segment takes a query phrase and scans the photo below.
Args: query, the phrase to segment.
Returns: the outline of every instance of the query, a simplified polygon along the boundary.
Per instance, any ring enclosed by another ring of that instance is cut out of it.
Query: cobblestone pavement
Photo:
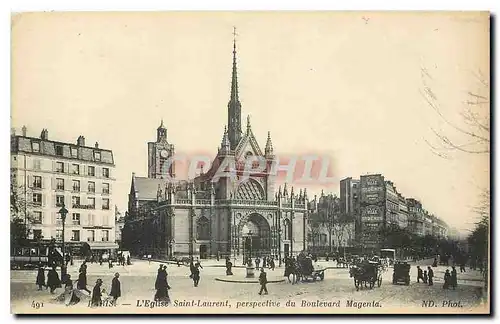
[[[393,312],[397,309],[403,307],[414,313],[449,312],[471,312],[472,308],[478,310],[483,283],[479,271],[469,271],[464,274],[458,274],[459,279],[457,290],[442,290],[443,274],[446,268],[442,266],[435,268],[435,286],[430,286],[416,282],[416,266],[412,265],[411,274],[412,281],[409,286],[392,284],[392,268],[384,273],[381,287],[367,288],[356,291],[347,269],[337,268],[325,270],[325,281],[305,282],[293,285],[287,282],[268,285],[269,295],[258,295],[259,284],[217,282],[215,278],[225,278],[225,267],[215,267],[207,261],[201,271],[201,280],[198,287],[194,287],[189,275],[189,267],[168,264],[168,281],[172,288],[169,292],[173,305],[166,307],[152,307],[142,300],[152,300],[155,292],[154,283],[159,263],[135,260],[132,266],[116,266],[111,269],[106,265],[88,264],[88,282],[90,291],[98,277],[103,280],[105,289],[109,291],[113,274],[119,271],[122,288],[122,296],[117,307],[104,307],[97,310],[88,308],[86,300],[77,305],[67,307],[53,301],[54,296],[45,290],[37,292],[35,284],[36,271],[11,271],[11,305],[13,313],[24,312],[78,312],[132,313],[139,312],[164,313],[177,312],[189,313],[200,312],[199,307],[192,307],[192,303],[199,306],[207,306],[206,302],[219,300],[220,304],[202,308],[201,312],[211,313],[230,312],[259,313],[266,312],[346,313],[371,312]],[[282,279],[284,268],[278,268],[274,271],[267,270],[268,280]],[[232,279],[245,278],[246,269],[234,267]],[[77,278],[79,262],[68,269],[73,279]],[[323,267],[335,267],[334,263],[320,262]],[[429,307],[423,307],[423,301],[431,301],[436,304],[428,303]],[[33,307],[33,302],[44,305],[38,309]]]

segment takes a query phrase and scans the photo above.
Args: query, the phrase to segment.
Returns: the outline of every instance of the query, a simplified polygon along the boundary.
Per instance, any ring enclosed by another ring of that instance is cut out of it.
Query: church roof
[[[135,192],[137,192],[137,200],[156,200],[157,198],[158,186],[160,185],[163,190],[169,180],[167,179],[158,179],[143,177],[135,177],[133,184]]]

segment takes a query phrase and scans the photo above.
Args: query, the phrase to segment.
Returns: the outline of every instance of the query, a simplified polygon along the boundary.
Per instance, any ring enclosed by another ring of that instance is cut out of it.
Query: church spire
[[[242,132],[241,127],[241,104],[239,100],[237,74],[236,51],[236,29],[234,26],[233,35],[233,56],[232,73],[231,90],[230,99],[228,103],[228,135],[230,143],[230,147],[234,150],[238,144],[240,140]]]
[[[270,131],[268,131],[268,135],[266,144],[265,149],[265,155],[269,157],[273,155],[273,147],[270,134]]]
[[[228,134],[226,126],[224,127],[224,131],[223,138],[221,144],[221,149],[222,153],[228,153],[230,149],[230,143],[229,141]]]

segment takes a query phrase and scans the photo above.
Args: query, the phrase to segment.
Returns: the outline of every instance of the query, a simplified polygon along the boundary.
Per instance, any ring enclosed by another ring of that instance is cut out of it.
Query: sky
[[[300,154],[313,153],[331,156],[335,184],[309,186],[309,197],[322,191],[339,193],[339,179],[380,172],[405,196],[420,199],[426,209],[460,230],[471,228],[477,217],[471,209],[479,203],[479,196],[484,188],[489,188],[489,154],[453,154],[449,160],[435,154],[429,144],[436,142],[435,130],[458,142],[467,140],[453,129],[430,107],[421,94],[426,87],[431,88],[442,115],[455,124],[463,123],[462,111],[469,92],[478,89],[477,72],[489,79],[489,28],[487,15],[478,13],[386,13],[364,12],[339,13],[325,12],[158,13],[41,13],[14,15],[12,22],[12,124],[18,131],[26,124],[29,136],[38,137],[43,127],[48,129],[49,139],[75,143],[78,135],[85,135],[88,146],[98,141],[101,148],[113,149],[116,168],[113,200],[121,212],[126,211],[132,171],[139,176],[147,176],[147,142],[155,140],[161,118],[168,130],[168,141],[175,145],[177,151],[216,154],[226,122],[231,78],[233,26],[237,27],[239,97],[242,104],[242,126],[246,125],[246,116],[251,114],[252,128],[262,150],[270,130],[275,154]]]

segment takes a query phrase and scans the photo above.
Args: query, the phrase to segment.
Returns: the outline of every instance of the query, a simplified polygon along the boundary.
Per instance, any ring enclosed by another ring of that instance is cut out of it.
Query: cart
[[[405,285],[409,285],[410,283],[410,270],[411,266],[405,262],[401,263],[402,262],[397,262],[394,264],[393,279],[393,284],[404,283]]]

